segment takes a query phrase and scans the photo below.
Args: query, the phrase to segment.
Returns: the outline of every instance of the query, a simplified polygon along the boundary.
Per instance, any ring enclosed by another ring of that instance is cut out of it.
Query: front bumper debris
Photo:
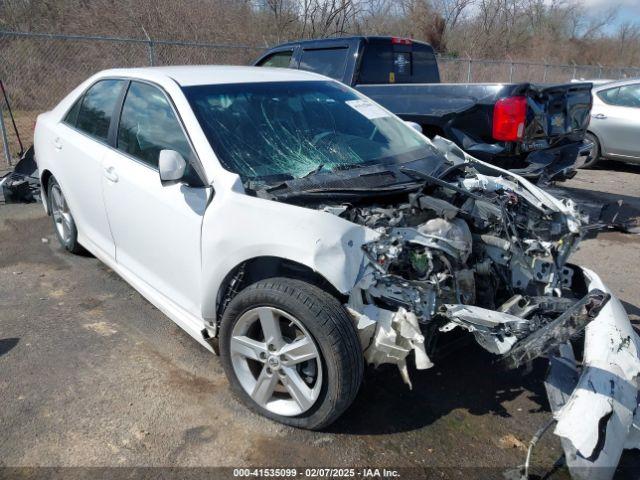
[[[640,411],[639,407],[640,339],[634,330],[623,307],[618,299],[612,296],[586,327],[582,367],[578,367],[570,342],[563,344],[558,355],[550,358],[550,369],[545,385],[553,415],[557,422],[554,433],[560,437],[567,465],[573,478],[580,480],[603,480],[612,478],[624,449],[640,448]],[[597,291],[612,294],[593,271],[582,269],[590,293]]]
[[[548,354],[560,343],[565,343],[579,335],[593,319],[595,319],[611,298],[611,295],[596,288],[589,291],[589,293],[556,319],[515,344],[503,358],[503,363],[509,368],[515,369],[530,362],[536,358]]]

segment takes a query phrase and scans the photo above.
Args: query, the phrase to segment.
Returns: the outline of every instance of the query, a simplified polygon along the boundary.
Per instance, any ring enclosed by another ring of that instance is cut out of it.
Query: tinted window
[[[333,48],[331,49],[324,49],[304,50],[300,61],[299,68],[305,70],[311,71],[339,80],[343,78],[346,63],[348,48]]]
[[[96,138],[107,141],[109,126],[115,107],[125,82],[121,80],[104,80],[96,83],[85,93],[77,116],[77,120],[76,124],[77,128]]]
[[[260,62],[259,66],[272,67],[285,68],[289,67],[292,55],[292,51],[286,51],[284,52],[278,52],[271,55],[264,60]]]
[[[616,98],[619,90],[619,88],[613,88],[607,90],[601,91],[597,93],[601,100],[608,104],[615,105]]]
[[[616,104],[621,106],[637,108],[640,107],[640,83],[635,85],[628,85],[620,87],[616,100]]]
[[[439,83],[439,76],[436,59],[432,49],[427,45],[415,43],[407,44],[395,44],[388,40],[381,43],[368,43],[365,48],[358,78],[359,84],[414,83]]]
[[[77,122],[78,114],[82,102],[82,98],[78,99],[64,117],[63,122],[75,127]]]
[[[132,82],[124,102],[118,129],[117,148],[157,169],[160,150],[166,149],[174,150],[180,153],[190,165],[195,159],[189,143],[172,108],[163,92],[151,85],[136,82]]]

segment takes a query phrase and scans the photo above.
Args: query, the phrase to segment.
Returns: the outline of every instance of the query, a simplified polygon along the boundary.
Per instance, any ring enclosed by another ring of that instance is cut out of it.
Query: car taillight
[[[517,141],[522,139],[525,125],[527,100],[525,96],[514,96],[498,100],[494,106],[492,135],[494,139],[504,141]]]
[[[406,45],[410,45],[412,44],[412,40],[407,38],[393,37],[391,39],[391,43],[394,44]]]

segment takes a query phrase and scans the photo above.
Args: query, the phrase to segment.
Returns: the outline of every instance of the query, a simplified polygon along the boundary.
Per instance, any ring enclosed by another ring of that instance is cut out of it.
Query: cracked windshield
[[[423,136],[375,104],[338,83],[323,81],[297,81],[185,87],[184,91],[210,143],[225,168],[237,173],[244,179],[273,179],[300,178],[314,173],[375,163],[404,162],[426,157],[433,149]]]

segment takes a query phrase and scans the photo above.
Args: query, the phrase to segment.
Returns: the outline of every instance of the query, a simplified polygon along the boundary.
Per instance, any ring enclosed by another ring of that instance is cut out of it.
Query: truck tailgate
[[[589,123],[592,100],[591,91],[592,83],[574,83],[572,84],[546,85],[529,84],[520,94],[527,97],[528,112],[523,139],[524,146],[536,147],[535,142],[540,140],[547,141],[549,146],[557,143],[560,139],[567,138],[574,140],[579,140],[583,138]],[[527,142],[533,142],[532,146]]]

